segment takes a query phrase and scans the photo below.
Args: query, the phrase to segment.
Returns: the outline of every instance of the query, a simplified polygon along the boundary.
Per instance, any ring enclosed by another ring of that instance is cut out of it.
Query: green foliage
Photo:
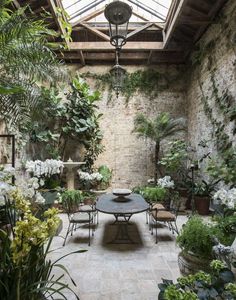
[[[178,245],[182,248],[184,252],[188,252],[193,253],[197,256],[203,258],[211,258],[212,256],[212,249],[213,243],[211,237],[211,233],[210,226],[203,222],[202,218],[198,216],[192,216],[183,227],[178,237],[177,236],[177,241]]]
[[[222,261],[218,260],[213,260],[210,264],[211,269],[217,274],[225,268],[225,265]]]
[[[136,115],[135,119],[134,120],[134,127],[133,132],[137,133],[138,136],[142,137],[146,137],[151,139],[155,141],[155,142],[159,142],[165,138],[166,138],[175,134],[176,132],[185,130],[186,129],[185,125],[185,121],[183,118],[179,118],[175,119],[170,117],[170,115],[166,112],[162,112],[152,120],[147,117],[141,113]]]
[[[103,152],[103,148],[101,144],[102,136],[99,126],[99,121],[102,115],[95,112],[97,108],[96,103],[99,99],[100,95],[97,91],[91,92],[90,87],[80,78],[76,76],[72,81],[70,86],[70,90],[66,95],[66,101],[63,101],[60,95],[61,91],[55,87],[45,88],[43,86],[42,91],[40,111],[36,111],[32,116],[32,121],[21,127],[20,130],[25,136],[29,135],[30,147],[31,153],[36,152],[35,148],[42,150],[37,152],[37,157],[32,157],[36,159],[57,158],[64,158],[70,144],[75,142],[77,147],[82,146],[85,148],[85,160],[87,169],[91,169],[94,161],[99,153]],[[40,152],[41,157],[38,157],[38,152]]]
[[[112,172],[106,165],[102,165],[98,168],[98,172],[102,175],[102,177],[101,181],[100,186],[102,189],[106,189],[109,185],[112,177]]]
[[[133,189],[133,191],[140,194],[149,202],[159,202],[164,201],[165,198],[167,193],[165,189],[161,187],[142,187],[138,189]]]
[[[64,203],[68,201],[72,204],[70,205],[74,204],[77,205],[82,202],[84,197],[82,192],[79,190],[66,190],[61,194],[61,199],[63,204]]]
[[[186,160],[188,156],[187,147],[186,142],[182,140],[175,140],[168,143],[168,149],[165,154],[159,162],[162,166],[164,166],[167,173],[170,174],[178,172],[178,173],[185,168]]]
[[[181,71],[182,70],[178,70],[177,74],[173,74],[170,72],[159,72],[158,70],[150,69],[144,70],[138,70],[132,73],[127,73],[121,93],[125,96],[127,102],[129,101],[130,97],[132,97],[134,93],[139,92],[150,98],[155,97],[158,93],[167,89],[174,85],[183,75]],[[108,86],[108,103],[112,98],[112,77],[110,73],[102,74],[96,74],[88,72],[83,74],[83,77],[92,78],[96,80],[96,88],[100,90]]]
[[[145,137],[150,139],[155,142],[155,173],[154,180],[157,184],[158,162],[159,160],[160,142],[166,138],[172,136],[178,132],[186,130],[185,124],[185,120],[182,118],[171,118],[169,114],[165,112],[162,112],[153,119],[154,120],[150,119],[141,113],[136,115],[134,122],[134,127],[133,132],[137,134],[138,137]]]
[[[235,238],[236,230],[236,215],[232,214],[233,215],[223,216],[218,216],[213,219],[217,222],[216,225],[211,228],[212,235],[217,236],[221,243],[227,246],[231,246]]]
[[[235,279],[233,273],[229,269],[225,268],[218,268],[222,265],[220,261],[215,261],[211,265],[214,267],[217,263],[218,269],[213,269],[211,274],[206,273],[201,271],[196,274],[178,278],[175,285],[172,280],[163,279],[163,283],[159,284],[158,285],[160,292],[157,300],[186,300],[203,299],[210,300],[221,299],[234,300],[236,293],[236,284],[234,283]]]
[[[26,8],[22,8],[15,11],[9,10],[9,5],[12,1],[2,0],[0,8],[0,64],[1,68],[0,89],[0,111],[2,116],[8,121],[8,125],[25,123],[29,118],[30,113],[37,109],[40,98],[40,89],[36,83],[47,81],[52,82],[64,76],[63,72],[55,56],[47,44],[47,38],[56,34],[47,28],[47,26],[43,20],[37,20],[32,17],[29,12],[25,13]]]
[[[34,215],[34,210],[29,201],[23,197],[19,189],[15,189],[6,203],[7,215],[13,214],[15,220],[11,222],[12,236],[8,236],[6,232],[0,230],[0,299],[22,299],[29,300],[50,299],[58,298],[67,299],[65,293],[71,291],[77,299],[79,299],[67,283],[61,282],[66,273],[74,286],[75,283],[70,276],[67,269],[63,265],[59,263],[61,259],[71,254],[84,252],[84,250],[79,250],[68,254],[52,262],[48,257],[53,237],[56,233],[60,222],[57,209],[53,208],[46,211],[38,218]],[[58,269],[60,275],[56,275],[54,269]]]
[[[207,196],[209,197],[214,190],[218,181],[212,181],[206,182],[205,180],[201,180],[201,182],[196,182],[194,185],[194,195],[201,196]]]

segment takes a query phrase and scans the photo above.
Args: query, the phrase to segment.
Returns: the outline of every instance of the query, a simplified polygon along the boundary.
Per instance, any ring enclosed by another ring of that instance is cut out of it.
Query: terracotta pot
[[[210,200],[209,196],[199,196],[195,195],[194,198],[195,204],[195,208],[200,215],[208,215],[209,213]]]
[[[181,251],[178,256],[178,263],[180,271],[182,275],[186,275],[193,274],[201,270],[204,271],[209,272],[210,268],[210,264],[211,260],[205,259],[200,258],[192,254],[186,253],[185,253]]]

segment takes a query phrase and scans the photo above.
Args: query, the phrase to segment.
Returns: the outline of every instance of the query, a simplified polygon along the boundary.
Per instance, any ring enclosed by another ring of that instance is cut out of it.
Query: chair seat
[[[73,214],[73,215],[70,220],[71,223],[88,223],[92,221],[92,216],[90,216],[90,215],[86,213],[80,213],[82,212],[78,213]]]
[[[174,214],[168,211],[165,210],[155,211],[156,210],[152,211],[152,215],[155,220],[166,221],[175,221],[176,218]]]
[[[161,203],[157,203],[151,207],[154,209],[161,210],[165,209],[165,208]]]
[[[93,211],[94,210],[91,206],[86,204],[87,205],[83,205],[79,207],[79,211],[81,212],[86,211]]]

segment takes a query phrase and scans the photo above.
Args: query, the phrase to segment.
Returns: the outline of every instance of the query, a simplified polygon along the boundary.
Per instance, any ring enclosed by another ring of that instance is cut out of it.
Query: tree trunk
[[[159,155],[160,147],[160,143],[158,142],[156,142],[155,149],[155,160],[154,164],[155,162],[155,166],[154,181],[156,185],[157,183],[158,167]]]

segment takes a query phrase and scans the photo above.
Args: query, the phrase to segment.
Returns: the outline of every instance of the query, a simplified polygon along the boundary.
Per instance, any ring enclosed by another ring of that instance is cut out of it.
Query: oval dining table
[[[133,215],[149,210],[149,205],[141,195],[133,193],[127,196],[118,196],[111,193],[107,193],[100,196],[97,201],[95,206],[97,211],[107,214],[114,215],[115,219],[114,224],[118,225],[117,231],[114,238],[108,243],[120,244],[131,243],[135,243],[129,235],[128,231],[128,227],[130,219]]]

